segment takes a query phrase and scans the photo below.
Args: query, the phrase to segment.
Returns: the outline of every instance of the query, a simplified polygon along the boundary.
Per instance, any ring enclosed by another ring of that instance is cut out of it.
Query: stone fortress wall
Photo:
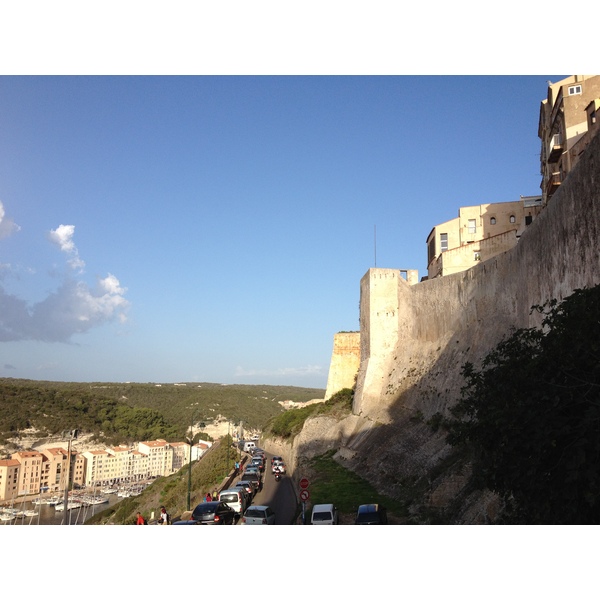
[[[466,271],[410,285],[396,269],[371,268],[360,281],[360,360],[354,404],[354,413],[382,423],[390,423],[396,420],[399,412],[418,410],[425,417],[444,410],[457,399],[463,382],[460,371],[466,360],[476,364],[513,328],[539,326],[541,319],[538,313],[531,313],[530,308],[553,298],[561,300],[577,289],[600,284],[600,136],[595,136],[578,164],[542,212],[524,232],[517,246]]]
[[[335,393],[345,388],[353,389],[360,362],[360,332],[341,332],[334,335],[333,349],[329,368],[327,385],[324,400],[328,400]]]

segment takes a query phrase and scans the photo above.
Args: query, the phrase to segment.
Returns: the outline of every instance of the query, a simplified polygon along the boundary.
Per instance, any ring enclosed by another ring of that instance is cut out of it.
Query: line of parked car
[[[239,479],[234,486],[219,493],[218,499],[198,504],[192,512],[190,519],[177,521],[173,524],[180,525],[207,524],[235,524],[241,519],[243,524],[247,525],[254,524],[275,524],[275,512],[267,505],[252,505],[253,497],[263,488],[263,474],[265,470],[265,452],[257,448],[253,448],[252,458]]]
[[[178,525],[193,524],[234,524],[240,520],[245,525],[260,524],[275,525],[275,512],[267,505],[252,505],[253,498],[263,488],[263,478],[266,468],[266,460],[264,451],[255,447],[250,450],[252,457],[235,485],[228,489],[221,491],[217,499],[199,504],[193,511],[190,519],[174,522]],[[363,525],[388,524],[387,512],[384,506],[375,503],[359,505],[354,524]],[[339,514],[335,504],[317,504],[311,508],[310,525],[339,525]],[[281,456],[272,456],[270,466],[271,472],[275,475],[285,474],[286,466]]]
[[[256,447],[250,450],[252,457],[236,485],[246,489],[248,483],[259,491],[262,489],[262,484],[263,478],[266,468],[266,461],[265,452],[261,449]],[[251,505],[251,498],[244,511],[240,511],[243,525],[275,525],[275,514],[272,508],[267,505]]]

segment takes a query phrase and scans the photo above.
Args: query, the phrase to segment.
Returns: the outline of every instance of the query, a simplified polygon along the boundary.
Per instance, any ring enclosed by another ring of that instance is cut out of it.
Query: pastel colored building
[[[542,210],[542,196],[522,196],[516,201],[483,204],[458,208],[458,217],[433,227],[427,239],[428,265],[428,279],[439,277],[467,270],[479,263],[505,252],[515,246],[526,228]]]

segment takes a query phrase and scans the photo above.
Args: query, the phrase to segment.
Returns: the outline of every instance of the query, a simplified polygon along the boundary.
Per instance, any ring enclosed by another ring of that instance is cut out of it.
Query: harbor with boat
[[[53,494],[41,494],[34,498],[19,500],[0,506],[0,525],[71,525],[82,524],[99,512],[118,503],[125,498],[139,495],[148,484],[140,483],[134,485],[122,486],[109,486],[92,490],[77,490],[69,492],[66,508],[63,495]]]

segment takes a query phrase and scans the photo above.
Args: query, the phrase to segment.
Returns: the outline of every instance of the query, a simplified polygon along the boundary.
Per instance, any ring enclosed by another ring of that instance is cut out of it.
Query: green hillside
[[[300,402],[323,397],[326,390],[288,386],[252,385],[228,385],[212,383],[163,384],[117,383],[70,383],[0,378],[0,444],[5,444],[7,439],[16,437],[25,430],[33,428],[47,435],[60,435],[62,431],[77,429],[83,433],[91,433],[100,441],[110,444],[125,443],[161,437],[170,440],[183,439],[193,417],[195,422],[202,421],[209,425],[219,414],[235,423],[243,421],[245,428],[261,428],[269,419],[283,411],[279,402],[285,400]]]

